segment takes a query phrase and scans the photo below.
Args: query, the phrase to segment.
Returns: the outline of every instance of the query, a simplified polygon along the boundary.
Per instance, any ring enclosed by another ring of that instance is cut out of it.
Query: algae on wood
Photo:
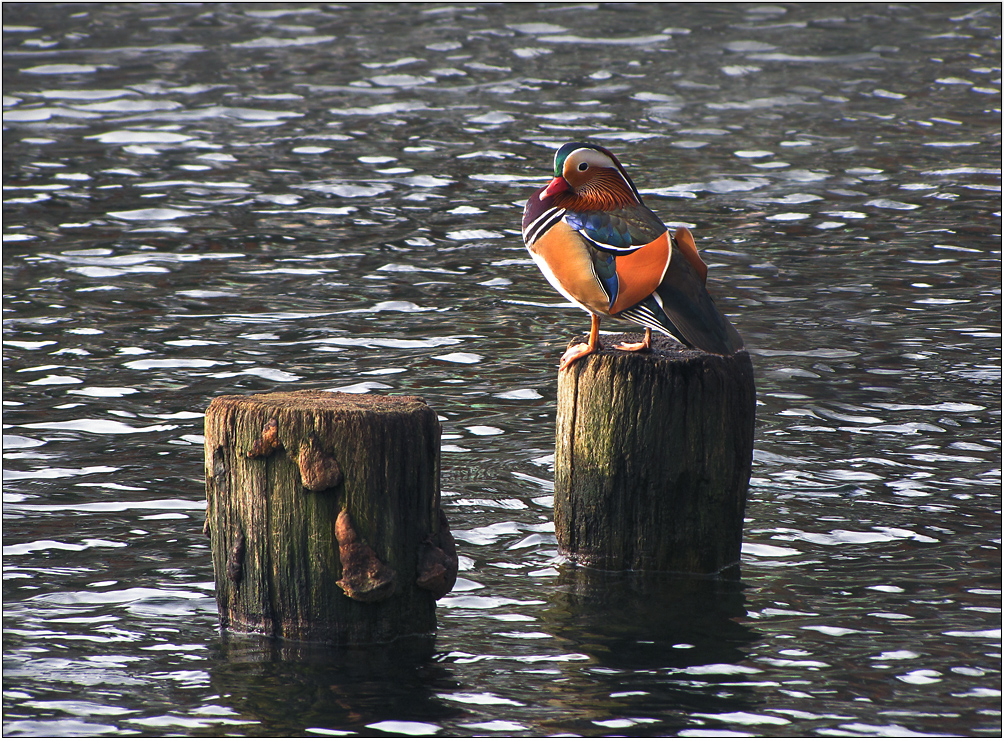
[[[207,530],[211,538],[221,627],[289,638],[347,644],[382,642],[435,629],[435,591],[418,585],[430,575],[420,572],[420,560],[426,560],[430,543],[453,542],[440,511],[440,425],[435,412],[418,398],[303,391],[214,398],[205,415]],[[440,550],[450,588],[456,577],[456,554]]]
[[[601,568],[714,573],[739,562],[747,488],[751,472],[756,399],[752,363],[745,349],[729,357],[684,349],[662,336],[653,338],[653,352],[622,352],[611,348],[620,338],[603,337],[608,348],[579,360],[559,373],[555,463],[555,524],[560,548],[580,562]]]

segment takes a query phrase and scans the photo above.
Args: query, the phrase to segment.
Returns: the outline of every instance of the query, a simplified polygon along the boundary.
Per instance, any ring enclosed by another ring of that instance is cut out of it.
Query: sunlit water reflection
[[[871,735],[1000,735],[1000,18],[996,6],[761,6],[25,5],[4,5],[4,734],[294,734]],[[523,200],[546,180],[554,146],[582,138],[602,143],[622,156],[647,201],[667,222],[691,227],[709,265],[712,292],[751,346],[758,379],[758,429],[740,581],[627,577],[578,572],[561,564],[552,527],[555,363],[568,338],[586,328],[585,316],[550,291],[523,250],[517,229]],[[202,413],[213,395],[296,388],[421,394],[443,417],[443,498],[462,553],[459,587],[440,602],[436,644],[343,654],[218,635],[208,543],[202,534]]]

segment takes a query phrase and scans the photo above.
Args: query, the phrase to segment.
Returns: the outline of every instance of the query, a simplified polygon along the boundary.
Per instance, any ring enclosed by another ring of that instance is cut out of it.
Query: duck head
[[[557,205],[575,210],[600,210],[641,204],[641,199],[635,186],[613,153],[603,147],[584,143],[572,142],[563,145],[557,150],[554,160],[554,179],[540,192],[540,199],[554,197]]]

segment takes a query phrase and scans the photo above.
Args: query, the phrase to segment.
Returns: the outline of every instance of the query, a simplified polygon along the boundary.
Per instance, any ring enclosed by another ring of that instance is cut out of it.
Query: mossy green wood
[[[297,639],[346,644],[382,642],[435,629],[435,595],[415,585],[421,543],[439,529],[440,426],[436,413],[418,397],[391,397],[306,391],[215,398],[205,416],[207,527],[211,540],[221,627]],[[360,540],[398,575],[392,595],[381,601],[363,602],[348,598],[337,583],[343,576],[335,525],[340,511],[347,510]],[[304,451],[313,449],[334,462],[341,475],[315,481],[299,462]],[[272,443],[263,444],[270,421],[275,420]]]
[[[601,568],[714,573],[739,562],[747,488],[751,472],[756,398],[752,363],[745,349],[729,357],[682,349],[664,337],[653,338],[653,352],[622,352],[612,346],[626,337],[604,337],[605,349],[577,361],[559,374],[555,464],[555,522],[559,547],[578,561]]]

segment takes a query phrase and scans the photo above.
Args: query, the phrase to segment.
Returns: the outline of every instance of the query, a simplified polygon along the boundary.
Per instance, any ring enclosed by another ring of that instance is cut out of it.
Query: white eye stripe
[[[590,149],[583,148],[576,150],[569,155],[566,162],[570,164],[574,162],[579,170],[583,169],[583,165],[593,165],[599,167],[615,168],[614,162],[607,156],[600,152]]]
[[[577,170],[584,173],[591,165],[597,168],[610,169],[616,171],[623,182],[638,203],[642,202],[637,190],[620,165],[609,156],[597,150],[585,148],[575,150],[569,154],[565,161],[565,172]]]

